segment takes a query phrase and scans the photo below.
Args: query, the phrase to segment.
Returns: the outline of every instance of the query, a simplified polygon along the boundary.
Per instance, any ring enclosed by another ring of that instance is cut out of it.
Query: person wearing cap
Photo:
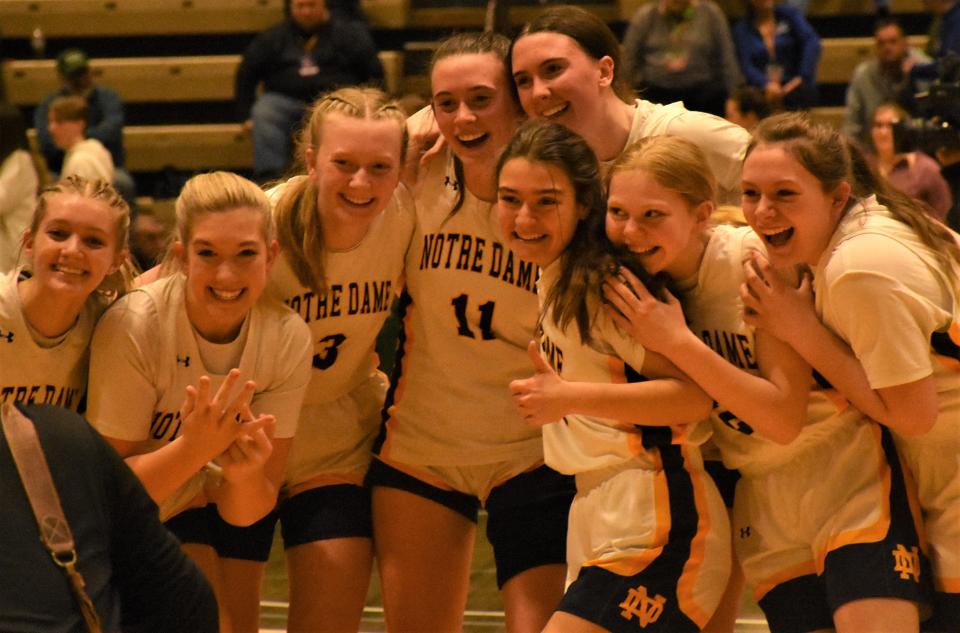
[[[87,105],[86,137],[100,141],[110,153],[114,166],[113,184],[129,203],[135,199],[135,186],[131,175],[124,169],[125,157],[123,142],[124,108],[119,95],[113,90],[94,82],[90,69],[88,56],[82,49],[70,48],[61,52],[56,61],[57,72],[61,82],[61,87],[44,97],[34,112],[34,125],[37,131],[39,149],[46,161],[49,171],[56,176],[62,169],[65,153],[55,143],[48,126],[50,104],[59,96],[79,96],[85,98]]]

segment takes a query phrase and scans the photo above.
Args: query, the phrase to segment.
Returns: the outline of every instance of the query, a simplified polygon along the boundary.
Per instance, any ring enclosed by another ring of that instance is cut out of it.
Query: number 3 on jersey
[[[314,354],[312,363],[314,368],[322,370],[328,369],[335,363],[338,353],[338,347],[346,340],[346,336],[342,334],[335,334],[326,336],[318,341],[317,348],[323,350],[323,352]]]
[[[467,294],[462,294],[451,300],[458,325],[458,334],[465,337],[472,338],[476,338],[476,336],[469,326],[467,319],[468,304],[469,298]],[[495,304],[492,300],[478,306],[477,308],[480,313],[479,325],[482,340],[491,340],[495,338],[492,329],[492,322]]]

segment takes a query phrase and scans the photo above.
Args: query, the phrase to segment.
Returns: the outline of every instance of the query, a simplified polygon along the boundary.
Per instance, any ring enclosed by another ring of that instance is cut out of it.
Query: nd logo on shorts
[[[641,628],[656,622],[662,613],[666,599],[661,595],[650,597],[645,586],[639,585],[638,587],[628,589],[627,598],[619,605],[623,610],[620,615],[628,621],[636,617]]]
[[[900,573],[900,579],[907,580],[912,576],[915,582],[919,583],[921,566],[918,548],[914,546],[907,550],[903,545],[898,543],[896,549],[891,550],[894,560],[894,572]]]

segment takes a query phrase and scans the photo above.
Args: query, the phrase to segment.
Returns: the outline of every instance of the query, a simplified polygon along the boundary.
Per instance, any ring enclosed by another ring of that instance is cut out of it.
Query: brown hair
[[[498,177],[505,163],[514,158],[523,158],[531,162],[548,164],[558,168],[567,175],[573,187],[577,204],[585,209],[585,215],[577,225],[574,234],[561,257],[559,278],[547,294],[541,314],[550,310],[557,325],[563,330],[575,320],[582,342],[591,342],[591,316],[588,302],[591,297],[601,296],[601,289],[605,276],[616,273],[620,266],[627,266],[657,295],[663,284],[652,283],[649,276],[632,253],[611,243],[606,235],[605,226],[606,209],[599,163],[592,150],[583,138],[563,125],[534,118],[522,124],[502,153],[497,166]]]
[[[50,117],[57,121],[81,121],[86,122],[88,115],[88,106],[84,97],[72,95],[56,97],[50,104],[48,111]]]
[[[318,191],[313,179],[302,177],[291,180],[275,204],[275,218],[280,244],[299,282],[318,293],[326,289],[323,265],[323,230],[318,202]],[[331,92],[319,98],[310,109],[307,123],[301,133],[297,149],[303,158],[307,148],[318,148],[322,142],[321,134],[326,117],[332,114],[371,121],[394,120],[402,130],[402,139],[399,156],[401,161],[405,155],[407,139],[405,115],[400,107],[383,92],[375,88],[349,87]]]
[[[596,60],[608,56],[613,60],[614,68],[613,90],[622,101],[629,104],[634,102],[636,95],[624,75],[625,69],[622,63],[621,46],[617,38],[604,21],[592,13],[578,6],[566,5],[549,7],[525,25],[511,46],[507,60],[508,68],[512,73],[512,48],[522,36],[543,32],[557,33],[571,38],[587,55]],[[516,88],[511,81],[515,95]]]
[[[878,202],[886,207],[895,219],[908,226],[926,246],[932,250],[943,270],[955,281],[954,267],[960,263],[960,249],[951,232],[943,225],[930,217],[921,204],[891,186],[873,170],[859,148],[831,126],[812,122],[807,115],[800,113],[783,113],[766,119],[759,124],[747,149],[747,156],[759,145],[780,145],[821,183],[823,191],[830,192],[843,182],[849,183],[852,194],[846,210],[850,209],[858,200],[875,194]]]

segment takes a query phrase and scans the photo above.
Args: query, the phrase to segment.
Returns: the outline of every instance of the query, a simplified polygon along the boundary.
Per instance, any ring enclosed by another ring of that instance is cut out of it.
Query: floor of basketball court
[[[464,633],[497,633],[505,631],[501,600],[497,590],[491,548],[485,537],[485,514],[481,512],[481,523],[474,551],[473,566],[464,629]],[[287,610],[287,594],[288,588],[282,549],[278,529],[268,565],[261,606],[261,625],[263,631],[285,631]],[[381,632],[385,630],[377,578],[374,572],[361,629],[363,633]],[[749,596],[745,596],[735,633],[770,633],[759,609]]]

